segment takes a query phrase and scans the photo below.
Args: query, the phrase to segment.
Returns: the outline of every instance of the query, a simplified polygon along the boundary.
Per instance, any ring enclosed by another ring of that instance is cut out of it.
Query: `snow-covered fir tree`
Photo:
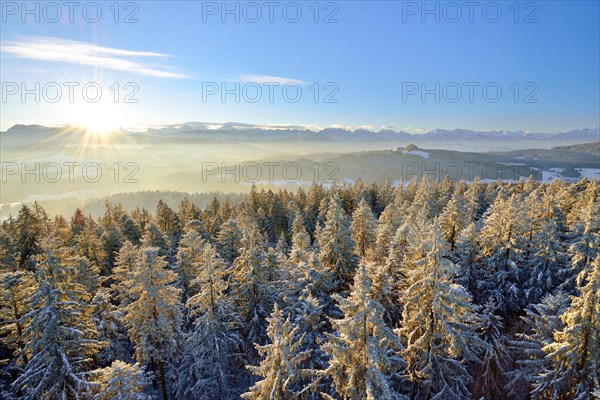
[[[25,205],[20,209],[15,228],[15,234],[17,237],[16,246],[18,250],[18,268],[31,268],[30,258],[39,251],[39,243],[38,243],[42,236],[42,230],[40,222],[29,206]]]
[[[523,292],[524,283],[523,252],[527,245],[525,239],[527,223],[522,203],[516,194],[509,195],[501,191],[498,195],[491,208],[484,217],[484,225],[481,231],[481,243],[483,259],[483,263],[486,267],[487,276],[477,285],[488,288],[483,298],[495,297],[497,303],[500,308],[510,313],[517,313],[525,304],[526,297]]]
[[[166,236],[156,223],[152,222],[146,227],[144,234],[141,239],[141,247],[154,247],[159,248],[158,255],[163,256],[168,256],[171,249],[171,245],[168,240]]]
[[[594,198],[590,198],[587,204],[583,205],[581,209],[577,214],[579,214],[571,233],[572,238],[572,242],[569,248],[572,266],[572,270],[570,274],[571,280],[568,286],[573,286],[574,278],[592,262],[599,253],[600,243],[600,206],[598,200]]]
[[[569,298],[562,290],[556,293],[544,296],[538,304],[533,304],[525,309],[526,315],[521,317],[525,323],[525,331],[518,333],[514,339],[510,341],[511,352],[515,360],[516,368],[506,374],[510,379],[506,386],[507,391],[513,395],[519,395],[518,390],[523,387],[530,393],[540,380],[543,372],[552,368],[551,360],[547,359],[543,348],[554,340],[554,331],[560,331],[564,329],[564,324],[560,318],[570,304]]]
[[[453,196],[444,209],[439,218],[439,222],[444,238],[449,244],[451,253],[455,250],[456,242],[461,231],[465,228],[466,220],[463,201],[461,197],[457,196]]]
[[[98,333],[91,320],[92,307],[89,303],[90,297],[83,286],[73,281],[74,266],[67,262],[66,250],[59,247],[57,238],[47,237],[40,242],[41,251],[39,255],[35,256],[37,288],[31,300],[32,310],[23,317],[29,321],[22,338],[28,342],[22,351],[29,358],[23,372],[16,380],[13,385],[24,389],[24,399],[84,399],[84,393],[94,384],[87,379],[85,372],[91,367],[93,356],[102,348],[102,343],[97,340]]]
[[[471,377],[467,369],[467,363],[479,361],[479,352],[487,346],[479,336],[481,321],[473,304],[469,293],[461,286],[452,281],[453,272],[456,267],[445,256],[446,244],[436,223],[426,245],[428,252],[424,257],[413,261],[414,269],[408,271],[406,288],[401,297],[403,308],[402,325],[396,331],[402,339],[406,349],[401,353],[407,362],[407,376],[412,385],[409,397],[416,399],[462,399],[470,396],[468,387]]]
[[[100,288],[96,293],[91,302],[93,309],[91,319],[95,326],[99,334],[97,338],[106,344],[97,356],[103,363],[108,363],[117,360],[128,360],[130,357],[130,349],[128,345],[126,334],[126,330],[122,322],[121,313],[112,302],[112,297],[108,289],[104,288]]]
[[[73,265],[74,269],[74,273],[73,280],[83,286],[91,296],[94,296],[100,285],[101,281],[99,268],[93,264],[85,257],[76,256],[69,259],[69,263]]]
[[[230,278],[231,286],[230,293],[241,316],[244,329],[244,335],[249,344],[254,343],[264,343],[266,332],[265,321],[275,300],[274,291],[268,280],[268,271],[266,267],[266,260],[265,241],[257,226],[253,224],[245,230],[241,243],[240,255],[235,260],[233,264],[234,272]]]
[[[134,284],[133,283],[132,279],[136,265],[140,256],[140,252],[138,248],[134,246],[131,242],[125,241],[118,253],[116,257],[115,267],[113,268],[112,275],[113,284],[111,288],[116,298],[120,303],[121,307],[123,307],[130,303],[133,296],[130,285]]]
[[[325,341],[325,331],[327,330],[328,322],[321,303],[317,297],[313,295],[310,287],[305,287],[301,292],[297,299],[293,299],[293,304],[289,305],[291,320],[299,329],[297,337],[303,336],[303,341],[299,351],[312,351],[311,356],[305,363],[308,369],[315,370],[321,370],[325,368],[327,362],[326,357],[322,350],[320,345]]]
[[[304,339],[303,335],[297,336],[299,328],[291,323],[289,317],[285,317],[279,307],[275,303],[273,311],[268,319],[269,324],[267,329],[267,333],[270,343],[265,345],[256,345],[258,353],[263,358],[257,366],[250,366],[246,367],[254,374],[262,378],[241,396],[246,399],[263,400],[282,400],[294,398],[307,398],[310,386],[310,381],[313,371],[303,368],[303,364],[311,355],[311,351],[300,351]]]
[[[198,274],[199,264],[205,241],[200,230],[200,222],[195,220],[187,223],[185,229],[184,233],[179,243],[178,251],[176,257],[177,262],[175,268],[178,275],[178,283],[182,290],[183,301],[184,303],[195,294],[195,290],[192,286],[192,282]]]
[[[403,366],[403,361],[398,355],[402,347],[399,339],[385,323],[383,319],[383,307],[375,300],[370,297],[370,283],[365,266],[362,262],[356,273],[350,295],[346,299],[337,294],[333,294],[343,315],[341,319],[332,319],[333,333],[327,335],[327,341],[323,346],[324,352],[330,356],[329,366],[323,373],[332,380],[335,394],[344,399],[397,399],[402,397],[393,389],[393,379]]]
[[[341,202],[338,196],[334,196],[331,200],[327,210],[325,226],[320,232],[318,239],[320,251],[318,256],[321,266],[332,272],[334,281],[333,282],[332,292],[337,293],[346,290],[350,283],[358,261],[356,254],[354,252],[354,243],[351,236],[350,223],[346,214],[341,205]]]
[[[102,268],[103,263],[106,257],[106,253],[99,233],[99,229],[95,224],[87,222],[80,233],[75,238],[75,248],[78,255],[87,258],[98,271]]]
[[[194,322],[192,329],[186,336],[184,347],[184,354],[178,368],[176,389],[178,399],[224,399],[233,398],[237,392],[236,377],[235,356],[243,347],[243,341],[237,330],[240,320],[227,293],[226,272],[226,265],[213,245],[206,244],[200,256],[198,267],[198,275],[193,284],[199,291],[187,301],[187,307]]]
[[[580,295],[571,297],[571,305],[560,317],[565,326],[561,331],[554,331],[554,340],[543,348],[547,358],[551,361],[552,368],[543,372],[534,393],[548,393],[551,397],[579,400],[592,398],[592,393],[600,387],[600,254],[592,263],[589,271],[582,271],[580,279]]]
[[[239,247],[242,236],[242,232],[240,229],[236,220],[230,217],[221,227],[218,235],[216,238],[219,251],[224,261],[230,265],[239,255]]]
[[[476,301],[479,296],[480,288],[477,283],[483,273],[480,258],[480,233],[475,223],[471,222],[461,231],[457,239],[456,249],[454,253],[450,255],[453,261],[458,267],[456,274],[456,282],[466,288]],[[484,286],[483,290],[488,290]]]
[[[24,317],[30,311],[30,300],[35,290],[35,280],[33,274],[28,271],[16,271],[12,272],[4,272],[0,274],[0,342],[14,355],[20,354],[20,356],[13,359],[13,363],[23,363],[27,364],[28,358],[27,353],[22,351],[26,343],[23,335],[26,321]]]
[[[552,210],[548,210],[545,217],[540,223],[540,229],[532,233],[530,243],[527,259],[525,261],[526,274],[524,278],[528,280],[524,284],[524,293],[529,303],[532,304],[536,303],[545,295],[552,292],[555,288],[564,282],[566,274],[563,272],[567,265],[568,256],[564,245],[561,241],[561,236],[559,222]]]
[[[303,219],[300,213],[298,213],[295,218],[292,225],[292,245],[290,253],[290,261],[295,263],[303,261],[306,261],[307,254],[310,250],[311,241],[309,236],[305,228]]]
[[[379,264],[383,264],[386,262],[389,252],[389,247],[393,240],[400,223],[400,214],[398,209],[394,204],[390,204],[384,209],[379,218],[375,242],[373,246],[373,253],[369,259]]]
[[[362,199],[352,214],[352,221],[351,225],[352,235],[356,252],[359,257],[364,258],[370,250],[375,241],[377,229],[377,222],[370,207],[364,199]]]
[[[497,307],[494,299],[490,298],[484,305],[480,314],[481,322],[481,337],[487,344],[480,358],[481,362],[477,367],[474,382],[474,387],[473,394],[475,398],[483,397],[492,399],[502,397],[505,392],[504,386],[505,376],[512,361],[510,351],[508,345],[508,338],[503,334],[504,326],[502,319],[497,313]]]
[[[158,377],[162,391],[163,400],[168,400],[166,369],[165,364],[173,361],[179,346],[181,335],[180,329],[182,316],[180,301],[180,290],[171,285],[176,281],[177,275],[167,268],[167,263],[164,257],[159,255],[159,249],[155,247],[143,247],[127,285],[132,296],[133,301],[122,308],[124,322],[128,330],[128,336],[134,344],[136,360],[142,365],[155,364],[158,368]]]
[[[137,364],[129,364],[119,360],[115,360],[110,366],[93,371],[91,375],[94,376],[96,385],[90,390],[91,400],[149,400],[152,398],[144,392],[150,384],[151,380],[144,368]]]

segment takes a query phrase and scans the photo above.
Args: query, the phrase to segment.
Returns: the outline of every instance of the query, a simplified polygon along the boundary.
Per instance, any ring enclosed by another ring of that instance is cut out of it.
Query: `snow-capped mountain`
[[[196,137],[217,140],[255,140],[259,141],[270,140],[283,140],[287,139],[317,141],[323,140],[328,141],[404,141],[408,140],[416,142],[429,141],[479,141],[526,140],[530,141],[543,140],[548,140],[578,143],[600,141],[600,127],[577,129],[566,132],[553,133],[497,130],[489,131],[478,131],[466,129],[436,129],[422,133],[413,133],[384,129],[378,131],[361,128],[355,129],[349,129],[336,127],[320,128],[310,126],[290,125],[259,125],[234,122],[221,123],[205,122],[185,122],[187,123],[148,127],[144,130],[128,129],[120,129],[122,134],[156,137],[191,138]],[[59,133],[79,134],[83,128],[69,126],[55,127],[47,127],[39,125],[26,125],[18,124],[1,133],[4,140],[9,141],[16,139],[20,142],[25,142],[29,140],[38,140],[44,137],[50,137]]]

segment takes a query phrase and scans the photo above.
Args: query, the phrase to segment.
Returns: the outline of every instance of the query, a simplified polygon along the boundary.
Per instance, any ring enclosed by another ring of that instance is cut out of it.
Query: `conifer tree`
[[[362,258],[366,257],[367,253],[375,241],[376,236],[377,222],[373,214],[371,209],[364,199],[362,199],[353,213],[351,226],[352,232],[352,237],[357,255]]]
[[[75,239],[75,248],[78,255],[87,258],[99,272],[101,268],[106,257],[106,253],[100,236],[98,227],[87,222],[79,234]]]
[[[389,254],[389,248],[394,239],[395,234],[400,224],[400,214],[398,208],[393,204],[389,204],[381,214],[379,220],[372,257],[369,259],[379,264],[385,264]]]
[[[199,264],[205,241],[199,230],[200,221],[191,221],[186,225],[185,232],[180,241],[176,258],[177,262],[175,268],[178,275],[178,282],[182,290],[183,302],[185,302],[196,293],[192,285],[192,281],[198,276]]]
[[[592,262],[590,273],[582,272],[580,282],[580,295],[571,297],[571,305],[560,317],[565,326],[562,330],[554,332],[554,340],[543,348],[547,358],[552,361],[552,368],[542,374],[539,384],[532,392],[537,393],[547,392],[553,397],[561,397],[578,400],[589,399],[594,391],[600,387],[600,255]]]
[[[41,239],[41,231],[40,222],[33,211],[28,206],[23,205],[19,212],[16,222],[17,247],[19,250],[18,264],[19,268],[23,268],[28,267],[28,260],[39,251],[38,241]]]
[[[269,284],[268,277],[268,271],[266,267],[266,256],[264,239],[255,224],[245,230],[241,244],[240,255],[235,260],[233,266],[234,271],[231,277],[231,294],[241,315],[244,326],[244,335],[250,343],[263,343],[265,338],[265,329],[264,322],[275,300],[272,288]]]
[[[98,339],[106,344],[97,356],[102,363],[108,363],[117,360],[127,360],[131,358],[130,351],[126,336],[126,331],[121,319],[121,315],[116,306],[112,302],[109,290],[105,288],[100,288],[91,301],[93,308],[91,319],[95,326],[99,334]]]
[[[304,226],[304,222],[301,214],[298,213],[292,225],[292,245],[290,253],[290,261],[296,263],[302,261],[306,261],[307,254],[310,250],[310,237],[307,232]]]
[[[161,200],[158,201],[156,212],[156,219],[159,229],[167,235],[169,240],[173,242],[177,240],[181,230],[181,223],[176,213],[167,205]]]
[[[239,247],[242,237],[242,233],[236,220],[231,218],[221,226],[219,234],[216,238],[219,252],[224,261],[229,265],[239,256]]]
[[[471,379],[465,364],[471,361],[479,361],[478,353],[487,346],[478,336],[481,323],[470,296],[463,287],[452,282],[453,271],[457,268],[444,256],[446,244],[442,239],[440,231],[436,223],[425,247],[429,249],[426,256],[413,262],[414,267],[407,275],[407,289],[402,293],[401,301],[404,307],[402,324],[397,332],[405,344],[405,349],[402,354],[407,362],[407,376],[412,384],[411,399],[461,399],[469,396],[468,384]]]
[[[200,220],[201,216],[201,210],[186,197],[180,202],[178,216],[179,220],[182,226],[185,226],[189,222],[193,220]]]
[[[145,370],[137,364],[129,364],[119,360],[116,360],[109,366],[92,372],[96,376],[96,386],[91,390],[92,400],[149,400],[151,397],[144,393],[146,387],[150,385],[151,380]]]
[[[449,243],[451,252],[455,251],[456,242],[460,233],[465,227],[466,217],[464,211],[464,207],[461,197],[453,196],[444,209],[439,219],[440,228],[442,232],[444,240]]]
[[[543,296],[551,292],[563,282],[565,273],[563,272],[567,264],[567,254],[563,244],[561,243],[558,223],[554,217],[550,217],[549,219],[541,223],[540,230],[532,234],[532,239],[530,243],[529,256],[526,260],[525,267],[528,274],[524,277],[528,280],[524,283],[524,291],[528,301],[531,304],[537,303]]]
[[[332,272],[334,280],[332,290],[333,293],[339,293],[345,290],[349,284],[357,264],[357,258],[354,252],[354,243],[351,236],[350,225],[347,216],[342,208],[339,197],[335,196],[331,201],[327,212],[326,223],[318,238],[320,250],[319,253],[319,260],[322,267]]]
[[[480,303],[480,299],[484,297],[479,295],[480,289],[477,285],[483,274],[480,261],[481,248],[479,243],[480,239],[480,233],[475,223],[471,222],[461,231],[457,239],[456,250],[452,258],[454,262],[459,266],[456,275],[456,282],[466,288],[473,297],[476,303]]]
[[[133,298],[132,302],[123,307],[123,319],[128,330],[128,335],[135,346],[136,360],[141,364],[155,363],[158,367],[158,376],[162,390],[163,400],[168,399],[165,363],[170,362],[175,358],[181,336],[180,329],[181,321],[180,290],[171,285],[176,281],[176,275],[173,271],[166,269],[167,263],[163,257],[159,255],[159,249],[155,247],[144,247],[141,252],[127,286]]]
[[[532,304],[525,309],[526,316],[521,317],[525,323],[525,330],[517,334],[515,339],[510,342],[511,351],[517,367],[506,375],[511,379],[506,387],[510,394],[517,394],[515,389],[525,387],[529,393],[536,387],[544,371],[552,368],[551,360],[547,359],[543,348],[554,341],[554,331],[562,331],[565,327],[560,317],[568,307],[570,303],[569,297],[562,291],[544,296],[539,304]]]
[[[526,298],[523,292],[524,286],[524,271],[522,267],[524,260],[523,254],[527,244],[525,238],[527,232],[525,228],[528,224],[521,202],[516,194],[508,195],[500,193],[489,211],[484,218],[484,225],[481,231],[481,242],[483,258],[483,262],[486,266],[487,277],[482,280],[486,283],[480,283],[481,286],[487,286],[488,290],[484,297],[495,297],[499,307],[511,313],[516,313],[526,305]]]
[[[226,271],[226,266],[213,245],[207,243],[202,251],[198,267],[198,275],[193,285],[198,288],[198,292],[187,301],[187,306],[194,321],[192,330],[188,333],[184,346],[184,354],[178,368],[177,389],[177,397],[184,399],[225,399],[233,397],[236,391],[234,354],[242,348],[243,342],[239,335],[235,330],[241,322],[227,294]]]
[[[22,351],[26,343],[23,334],[26,326],[24,317],[30,310],[30,300],[35,290],[35,282],[33,274],[28,271],[16,271],[12,272],[5,272],[0,274],[0,342],[16,355],[20,353],[20,357],[15,358],[15,362],[27,364],[28,358],[26,353]]]
[[[144,233],[141,240],[141,247],[157,247],[159,251],[158,255],[163,256],[168,256],[171,249],[170,244],[165,234],[161,230],[158,225],[153,222],[147,225]]]
[[[140,256],[140,251],[130,241],[125,241],[118,254],[117,253],[115,269],[113,267],[112,279],[114,283],[111,288],[116,298],[120,303],[121,308],[125,306],[131,302],[133,295],[130,287],[133,283],[132,277],[133,277],[135,267]]]
[[[90,263],[90,261],[85,257],[76,256],[70,258],[69,261],[74,267],[74,273],[73,280],[83,286],[91,296],[94,296],[98,289],[102,281],[100,277],[98,267]]]
[[[401,397],[393,388],[393,375],[398,372],[403,365],[402,359],[396,354],[402,350],[398,337],[388,328],[383,320],[383,307],[376,301],[370,297],[370,281],[367,275],[365,264],[361,264],[357,271],[349,298],[344,298],[337,294],[333,296],[343,314],[341,319],[332,320],[334,332],[327,335],[328,340],[323,346],[323,351],[331,357],[329,365],[324,374],[332,379],[337,394],[343,399],[397,399]]]
[[[480,315],[481,319],[481,337],[487,344],[481,356],[481,362],[479,365],[479,374],[475,375],[474,390],[474,397],[478,398],[482,396],[492,398],[499,398],[506,392],[502,384],[506,377],[505,376],[512,361],[508,345],[508,338],[502,333],[504,329],[504,325],[501,318],[497,313],[497,307],[494,299],[488,299],[484,306]]]
[[[121,231],[125,239],[130,241],[138,246],[140,244],[140,240],[142,236],[142,230],[138,225],[131,217],[127,217],[123,223],[121,229]]]
[[[574,278],[590,264],[599,253],[600,243],[600,207],[597,200],[591,198],[587,204],[580,210],[578,220],[574,224],[572,231],[572,243],[569,248],[572,264],[572,270],[569,277]],[[573,286],[572,280],[566,285],[569,287]]]
[[[262,346],[256,345],[259,355],[264,357],[258,366],[247,366],[249,370],[263,379],[254,384],[242,397],[246,399],[267,400],[282,400],[294,398],[306,398],[308,380],[312,374],[310,370],[305,369],[301,366],[311,355],[311,351],[299,351],[303,343],[304,336],[297,337],[299,328],[291,323],[289,317],[284,318],[283,314],[276,303],[269,319],[269,325],[267,329],[267,335],[271,343]]]
[[[37,288],[31,300],[32,311],[25,316],[29,322],[22,337],[28,342],[23,350],[29,359],[22,374],[12,385],[25,389],[24,399],[84,399],[83,395],[94,384],[86,378],[85,373],[91,364],[92,358],[100,349],[102,345],[97,339],[98,334],[90,319],[92,308],[88,303],[90,299],[84,287],[70,279],[74,271],[73,265],[68,264],[64,249],[58,248],[58,239],[51,237],[41,240],[41,253],[35,257]]]

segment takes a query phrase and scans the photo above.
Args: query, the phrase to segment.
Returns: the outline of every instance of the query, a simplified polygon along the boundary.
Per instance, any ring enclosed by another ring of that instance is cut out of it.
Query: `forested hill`
[[[3,222],[0,231],[0,355],[3,360],[0,397],[36,399],[145,399],[149,396],[178,399],[351,399],[525,399],[532,398],[588,399],[600,397],[600,206],[597,180],[577,181],[464,182],[413,180],[406,185],[357,184],[328,188],[318,185],[297,192],[252,190],[246,199],[235,202],[214,200],[202,209],[185,197],[175,208],[160,200],[154,211],[139,207],[129,212],[121,204],[109,204],[101,218],[89,217],[80,210],[51,218],[40,205],[23,206],[16,217]]]

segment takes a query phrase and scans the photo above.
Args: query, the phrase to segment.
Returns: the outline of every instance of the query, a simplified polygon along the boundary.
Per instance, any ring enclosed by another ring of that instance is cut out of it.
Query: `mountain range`
[[[186,122],[188,123],[148,127],[142,130],[120,128],[118,133],[143,137],[186,138],[264,141],[293,139],[313,141],[350,141],[357,140],[380,141],[456,141],[525,140],[530,141],[547,140],[580,143],[600,141],[600,127],[587,128],[555,133],[499,130],[483,131],[464,129],[436,129],[421,133],[410,133],[401,130],[383,129],[378,131],[361,128],[356,129],[338,128],[317,128],[308,126],[290,125],[259,125],[231,122],[224,123]],[[18,124],[1,133],[1,138],[10,141],[14,139],[22,143],[30,140],[38,140],[65,132],[75,135],[84,133],[84,128],[66,125],[50,127],[38,125],[26,125]]]

